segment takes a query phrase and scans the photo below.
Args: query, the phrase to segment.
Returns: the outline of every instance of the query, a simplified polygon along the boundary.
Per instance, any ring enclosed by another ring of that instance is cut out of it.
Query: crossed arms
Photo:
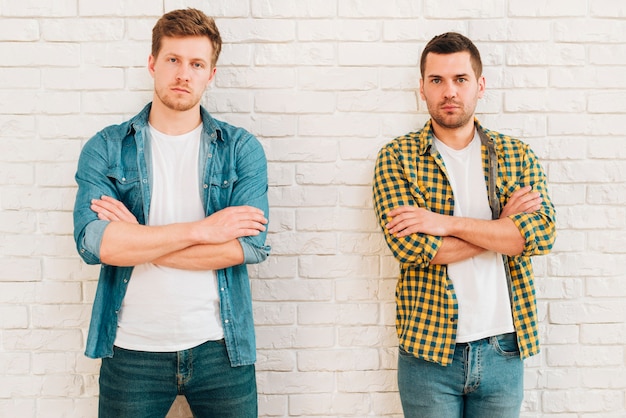
[[[439,167],[429,155],[421,156],[415,146],[417,137],[402,137],[382,148],[376,162],[373,188],[374,208],[388,245],[396,259],[402,264],[409,264],[424,268],[432,264],[448,264],[473,257],[485,251],[493,251],[511,256],[529,256],[549,253],[555,239],[554,208],[548,196],[545,175],[532,150],[523,143],[512,142],[508,145],[516,153],[501,162],[501,168],[510,163],[511,169],[501,171],[499,183],[502,206],[500,218],[496,220],[484,220],[443,215],[445,202],[449,197],[445,188],[445,180],[439,177]]]
[[[144,263],[151,263],[164,266],[188,270],[211,270],[225,268],[240,264],[244,261],[243,249],[237,239],[246,236],[255,236],[264,231],[267,220],[261,210],[250,206],[232,206],[219,211],[199,221],[158,226],[147,226],[138,224],[136,217],[119,201],[109,196],[102,196],[102,198],[92,200],[91,207],[100,220],[110,221],[104,232],[100,249],[100,260],[106,264],[120,266],[132,266]]]
[[[399,238],[415,233],[421,233],[443,237],[443,241],[436,254],[430,264],[447,264],[470,258],[488,250],[512,256],[520,254],[524,247],[524,240],[515,224],[507,216],[518,213],[529,213],[541,209],[542,196],[537,192],[533,192],[531,186],[526,186],[515,191],[503,209],[500,218],[496,220],[485,220],[442,215],[422,208],[411,206],[400,206],[390,211],[386,217],[390,220],[385,226],[389,233]]]

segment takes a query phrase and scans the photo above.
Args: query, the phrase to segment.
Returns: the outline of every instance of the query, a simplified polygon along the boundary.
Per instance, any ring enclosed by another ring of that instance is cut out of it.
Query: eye
[[[464,83],[468,80],[466,78],[462,77],[461,77],[456,80],[460,83]]]
[[[168,58],[168,62],[173,63],[174,63],[178,60],[176,58],[172,57],[170,58]]]
[[[204,65],[201,63],[194,63],[192,64],[195,69],[200,69],[204,68]]]
[[[440,84],[441,82],[441,80],[439,79],[433,79],[430,81],[434,84]]]

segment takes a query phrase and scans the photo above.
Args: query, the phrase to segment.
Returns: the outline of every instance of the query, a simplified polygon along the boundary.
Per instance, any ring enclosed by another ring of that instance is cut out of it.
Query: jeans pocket
[[[510,333],[498,335],[491,338],[491,342],[496,352],[501,355],[508,357],[519,356],[520,352],[517,340],[517,334],[514,332]]]

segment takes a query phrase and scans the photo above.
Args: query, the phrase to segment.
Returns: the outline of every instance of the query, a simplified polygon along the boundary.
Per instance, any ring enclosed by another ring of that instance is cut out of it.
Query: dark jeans
[[[254,365],[231,368],[223,339],[222,341],[210,341],[194,348],[177,352],[164,353],[135,351],[114,347],[114,357],[102,359],[100,378],[99,418],[162,418],[166,416],[177,395],[185,395],[194,416],[198,418],[222,417],[243,418],[256,418],[258,414],[256,381]]]

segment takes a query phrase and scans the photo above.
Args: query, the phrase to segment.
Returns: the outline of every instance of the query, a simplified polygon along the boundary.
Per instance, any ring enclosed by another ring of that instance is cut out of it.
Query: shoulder
[[[497,153],[506,157],[522,157],[528,154],[532,154],[532,150],[528,144],[522,140],[493,130],[490,130],[479,125],[478,128],[482,130],[494,143]]]

